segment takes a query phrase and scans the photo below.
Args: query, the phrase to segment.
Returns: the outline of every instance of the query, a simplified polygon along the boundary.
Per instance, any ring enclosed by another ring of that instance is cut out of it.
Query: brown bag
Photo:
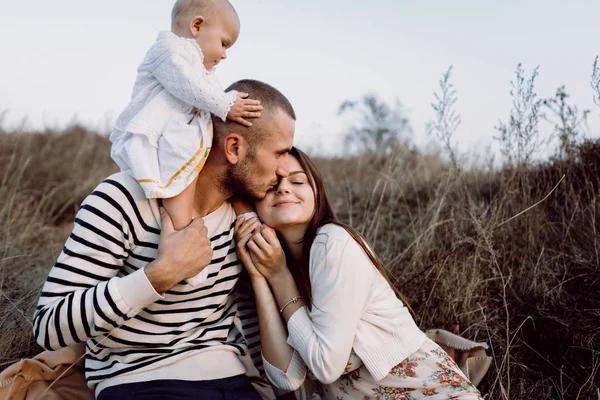
[[[87,387],[84,371],[84,360],[85,344],[80,344],[55,351],[44,351],[32,359],[24,359],[10,366],[0,373],[0,399],[21,400],[57,400],[61,399],[78,400],[95,400],[94,391]]]
[[[487,343],[481,342],[474,342],[442,329],[431,329],[426,331],[427,337],[434,341],[448,353],[453,358],[465,375],[476,386],[479,384],[487,372],[491,364],[492,358],[486,355],[485,351],[488,347]]]

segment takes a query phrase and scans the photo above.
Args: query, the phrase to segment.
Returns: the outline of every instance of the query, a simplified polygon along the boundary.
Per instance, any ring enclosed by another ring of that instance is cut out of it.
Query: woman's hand
[[[270,280],[280,273],[288,271],[285,254],[277,237],[275,231],[271,228],[263,224],[260,230],[250,237],[246,245],[249,251],[252,262],[257,270],[266,278]]]
[[[251,218],[247,220],[241,218],[236,221],[234,228],[234,237],[236,241],[236,250],[238,258],[243,264],[249,275],[251,280],[261,279],[265,279],[263,275],[256,268],[246,247],[246,245],[256,230],[259,226],[259,222],[257,218]]]

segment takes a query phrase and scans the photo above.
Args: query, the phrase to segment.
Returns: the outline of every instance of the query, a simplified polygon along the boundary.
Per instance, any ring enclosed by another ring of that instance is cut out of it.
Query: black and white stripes
[[[245,357],[249,348],[253,364],[262,371],[257,323],[251,288],[237,284],[243,270],[236,257],[233,236],[234,212],[228,202],[205,219],[213,249],[213,259],[208,267],[208,278],[200,287],[194,287],[182,282],[161,296],[153,290],[142,268],[156,257],[160,233],[157,201],[146,199],[139,185],[128,175],[116,174],[104,181],[86,199],[76,217],[74,228],[46,281],[34,317],[34,334],[39,344],[48,349],[56,349],[87,340],[86,372],[89,384],[93,386],[102,380],[137,371],[147,371],[206,348],[217,346],[229,346]]]

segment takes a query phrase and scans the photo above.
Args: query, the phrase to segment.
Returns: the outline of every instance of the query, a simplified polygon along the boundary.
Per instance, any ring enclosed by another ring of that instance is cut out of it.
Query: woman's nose
[[[282,195],[280,194],[285,194],[290,193],[289,186],[290,185],[286,182],[282,180],[278,186],[277,189],[277,194]]]

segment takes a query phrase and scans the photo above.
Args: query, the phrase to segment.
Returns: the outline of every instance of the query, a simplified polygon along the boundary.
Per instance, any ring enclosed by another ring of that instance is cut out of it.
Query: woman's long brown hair
[[[357,243],[362,247],[372,263],[386,280],[390,286],[395,292],[402,302],[410,309],[405,297],[395,288],[384,269],[381,261],[374,252],[368,245],[364,237],[355,229],[348,225],[343,223],[337,219],[326,194],[322,178],[315,165],[305,153],[295,147],[293,147],[288,155],[295,157],[308,177],[308,180],[315,194],[315,210],[303,238],[301,265],[291,265],[291,271],[293,275],[300,292],[309,308],[312,308],[312,291],[309,274],[310,249],[315,239],[318,229],[327,224],[335,224],[344,228]]]

